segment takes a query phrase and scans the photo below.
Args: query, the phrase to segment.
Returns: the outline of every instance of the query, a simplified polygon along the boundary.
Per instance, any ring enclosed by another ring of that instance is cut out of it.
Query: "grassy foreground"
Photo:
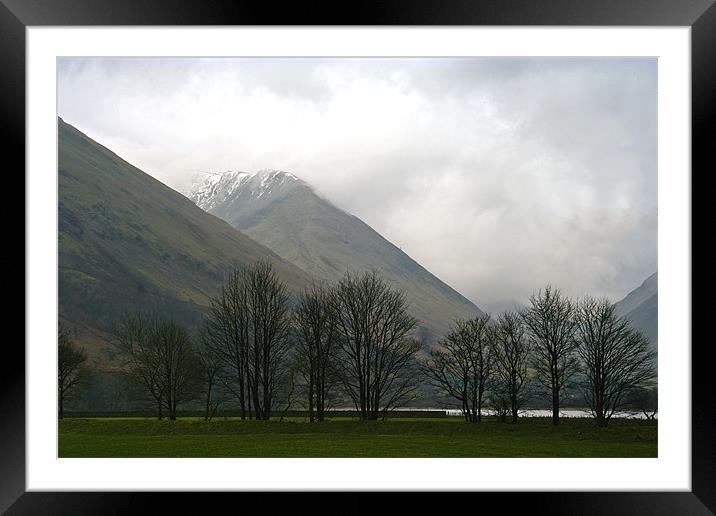
[[[524,418],[516,425],[502,424],[490,419],[479,424],[466,424],[460,418],[438,419],[399,419],[369,422],[339,419],[310,424],[303,420],[265,421],[243,421],[236,419],[219,419],[207,422],[192,417],[171,422],[137,418],[91,419],[64,419],[59,423],[59,457],[365,457],[657,457],[657,423],[637,420],[616,420],[606,429],[596,428],[590,419],[563,419],[559,427],[553,427],[548,418]]]

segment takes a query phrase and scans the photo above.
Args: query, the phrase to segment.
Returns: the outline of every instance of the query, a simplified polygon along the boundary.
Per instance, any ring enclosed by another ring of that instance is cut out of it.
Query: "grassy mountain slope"
[[[317,278],[332,281],[339,279],[347,271],[379,270],[393,285],[405,291],[413,314],[421,321],[425,336],[437,338],[444,334],[454,319],[473,316],[481,312],[474,304],[444,283],[358,218],[341,210],[315,193],[309,185],[289,173],[270,171],[251,176],[244,174],[230,176],[222,180],[227,184],[213,183],[210,188],[200,189],[190,196],[194,200],[234,226]]]
[[[619,315],[627,317],[635,327],[644,333],[649,339],[652,346],[656,349],[658,345],[658,278],[656,272],[648,278],[637,288],[631,292],[623,299],[615,304],[616,311]]]
[[[152,310],[175,318],[190,326],[198,323],[210,297],[215,294],[233,266],[250,264],[259,259],[268,259],[291,289],[298,290],[310,282],[307,274],[220,219],[203,211],[187,198],[146,174],[60,119],[58,123],[59,153],[59,211],[58,215],[59,277],[59,317],[80,330],[80,340],[87,342],[91,353],[126,310]]]

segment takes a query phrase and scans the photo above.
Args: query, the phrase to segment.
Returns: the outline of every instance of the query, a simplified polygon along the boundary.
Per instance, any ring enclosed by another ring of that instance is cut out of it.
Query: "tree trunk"
[[[248,417],[250,420],[253,419],[253,415],[252,396],[251,389],[250,385],[247,380],[246,388],[247,390],[246,394],[246,398],[248,403]]]
[[[477,422],[480,423],[482,422],[482,410],[481,412],[483,400],[482,402],[484,392],[484,387],[481,385],[479,389],[477,401]]]
[[[362,378],[359,381],[359,396],[360,412],[360,416],[362,420],[367,420],[368,413],[366,403],[366,396]]]
[[[168,414],[170,421],[175,421],[176,419],[176,404],[175,399],[174,401],[170,395],[169,397],[168,404]]]
[[[320,422],[324,420],[325,394],[325,386],[323,380],[323,376],[325,372],[320,373],[321,377],[318,382],[318,386],[317,401],[316,406],[317,420]]]
[[[553,425],[559,425],[559,391],[553,388],[552,405],[553,414],[552,417],[553,421]]]
[[[252,385],[252,393],[251,393],[253,400],[253,406],[256,419],[259,420],[263,419],[262,416],[262,409],[260,405],[258,389],[258,381],[254,381],[254,385]],[[257,372],[254,373],[257,375]]]
[[[599,406],[597,407],[596,408],[596,418],[597,426],[601,428],[606,427],[608,422],[607,417],[606,419],[603,407]]]
[[[211,405],[211,382],[210,382],[207,389],[206,403],[204,420],[207,421],[210,419]]]
[[[63,419],[64,415],[63,404],[64,399],[64,394],[62,393],[60,393],[59,398],[59,410],[58,417],[59,419]]]
[[[314,373],[311,367],[309,374],[309,389],[308,394],[309,416],[309,420],[312,424],[314,421],[314,383],[315,385],[314,377]]]
[[[244,386],[244,382],[241,380],[239,380],[239,394],[240,408],[241,420],[246,420],[246,407],[245,403],[246,403],[244,390],[245,392]]]

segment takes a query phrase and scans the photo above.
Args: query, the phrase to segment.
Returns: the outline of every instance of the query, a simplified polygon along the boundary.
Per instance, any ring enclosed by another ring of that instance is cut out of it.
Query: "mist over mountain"
[[[109,333],[125,312],[138,310],[159,312],[191,327],[196,327],[208,305],[210,296],[215,295],[233,267],[250,264],[258,260],[270,260],[279,276],[292,290],[297,291],[309,284],[310,278],[306,273],[218,218],[200,209],[190,200],[138,169],[62,120],[58,119],[59,178],[58,247],[59,317],[78,333],[78,339],[94,355],[107,348]]]
[[[291,173],[277,170],[263,170],[253,174],[235,171],[207,175],[205,180],[196,184],[188,195],[198,206],[219,217],[315,277],[327,281],[337,281],[348,271],[359,272],[376,268],[394,286],[405,291],[413,313],[420,321],[425,335],[435,339],[445,333],[455,318],[467,318],[482,312],[476,305],[436,277],[396,246],[383,237],[360,219],[345,212],[317,194],[310,185]]]
[[[235,172],[208,174],[189,192],[190,200],[135,167],[58,118],[59,150],[58,256],[59,316],[79,331],[81,341],[93,341],[90,350],[106,347],[109,330],[126,311],[154,310],[173,317],[193,328],[232,267],[250,264],[261,259],[270,259],[281,278],[296,293],[316,279],[336,281],[347,271],[379,270],[393,286],[405,291],[412,313],[421,321],[423,336],[435,340],[447,331],[454,319],[475,316],[481,310],[359,219],[347,213],[316,193],[310,185],[291,173],[266,169],[257,173]],[[658,332],[657,318],[658,296],[656,272],[616,305],[618,314],[626,316],[657,346]]]

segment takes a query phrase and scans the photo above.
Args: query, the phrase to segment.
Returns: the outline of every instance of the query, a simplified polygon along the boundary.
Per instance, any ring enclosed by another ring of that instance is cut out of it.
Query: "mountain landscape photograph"
[[[57,169],[58,320],[57,367],[58,456],[66,457],[658,457],[657,60],[647,58],[58,58]]]

